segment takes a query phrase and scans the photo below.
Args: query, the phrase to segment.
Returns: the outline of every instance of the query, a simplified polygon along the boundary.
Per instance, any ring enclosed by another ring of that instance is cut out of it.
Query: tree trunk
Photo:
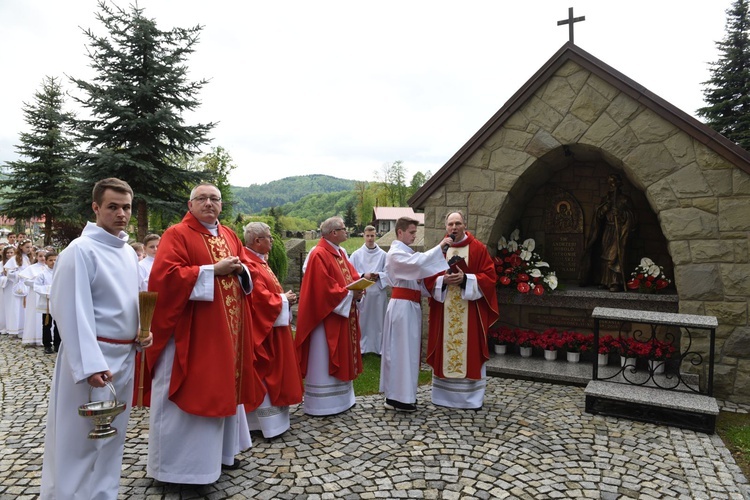
[[[147,234],[148,228],[148,210],[146,201],[141,199],[137,203],[137,241],[142,242]]]
[[[52,217],[48,214],[45,215],[44,236],[44,246],[49,246],[52,242],[52,230],[53,222]]]

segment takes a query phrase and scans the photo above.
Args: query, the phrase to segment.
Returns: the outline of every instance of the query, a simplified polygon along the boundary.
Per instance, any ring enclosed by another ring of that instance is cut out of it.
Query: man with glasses
[[[346,286],[359,279],[359,275],[348,259],[340,246],[348,237],[343,218],[331,217],[320,224],[322,237],[311,254],[301,286],[298,319],[295,341],[302,374],[305,379],[303,409],[306,414],[317,416],[333,415],[349,410],[355,403],[352,381],[362,372],[360,345],[360,332],[356,302],[363,296],[363,290],[351,291]]]
[[[292,315],[290,308],[297,300],[296,294],[291,290],[285,292],[267,261],[268,255],[274,245],[269,225],[261,222],[252,222],[244,227],[244,238],[248,258],[250,262],[248,267],[252,277],[254,286],[250,301],[252,309],[253,328],[256,356],[256,368],[264,383],[267,393],[261,406],[254,411],[247,413],[248,425],[251,431],[261,431],[264,437],[268,439],[276,437],[287,431],[290,426],[289,406],[301,403],[303,393],[302,379],[297,358],[290,324]]]
[[[244,410],[254,410],[262,402],[264,395],[263,385],[255,370],[250,308],[245,296],[251,292],[252,286],[242,243],[233,231],[218,222],[222,207],[220,190],[212,184],[200,184],[191,191],[187,213],[181,222],[167,229],[162,236],[149,279],[149,290],[159,293],[152,326],[155,347],[147,356],[147,367],[152,379],[149,445],[147,473],[156,479],[167,483],[206,484],[216,482],[223,468],[237,469],[241,464],[234,456],[251,445]]]

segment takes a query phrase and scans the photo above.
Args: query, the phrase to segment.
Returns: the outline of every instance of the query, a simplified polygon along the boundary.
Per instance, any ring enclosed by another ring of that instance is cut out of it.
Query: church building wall
[[[750,402],[750,327],[748,321],[748,299],[750,295],[750,176],[702,143],[633,98],[572,61],[567,61],[490,136],[439,186],[423,202],[426,242],[438,242],[444,231],[443,217],[449,210],[461,209],[467,213],[469,229],[494,252],[497,240],[512,231],[533,194],[560,170],[570,164],[566,151],[578,154],[594,154],[644,194],[650,208],[656,215],[673,263],[681,313],[714,315],[720,321],[716,340],[715,395],[740,402]],[[699,339],[707,355],[707,339]]]

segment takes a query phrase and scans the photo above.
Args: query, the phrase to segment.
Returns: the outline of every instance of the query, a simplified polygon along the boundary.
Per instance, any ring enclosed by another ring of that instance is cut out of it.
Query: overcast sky
[[[568,16],[568,6],[587,19],[575,25],[576,44],[689,114],[702,105],[702,83],[709,78],[709,63],[719,58],[715,43],[723,38],[729,0],[567,0],[520,0],[464,1],[420,0],[341,1],[139,0],[138,4],[162,31],[175,27],[204,26],[196,52],[187,61],[194,79],[210,79],[200,95],[201,109],[185,118],[190,123],[218,121],[211,135],[212,145],[225,147],[237,166],[229,181],[242,187],[296,175],[316,173],[357,180],[371,180],[384,163],[402,159],[409,172],[438,170],[568,39],[568,27],[555,24]],[[77,93],[66,77],[91,77],[82,28],[102,29],[95,19],[96,0],[0,0],[0,67],[3,73],[0,95],[0,163],[17,158],[14,149],[20,132],[26,130],[21,103],[31,102],[45,75],[62,77],[65,89]]]

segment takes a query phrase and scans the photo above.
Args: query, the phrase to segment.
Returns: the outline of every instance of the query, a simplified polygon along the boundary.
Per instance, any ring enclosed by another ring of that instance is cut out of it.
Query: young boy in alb
[[[57,252],[51,251],[45,255],[45,267],[41,274],[36,278],[34,285],[34,290],[37,296],[37,310],[42,312],[42,317],[41,323],[42,327],[42,340],[46,354],[51,354],[54,352],[58,352],[61,341],[57,325],[50,314],[49,301],[50,288],[52,283],[54,265],[57,259]]]

